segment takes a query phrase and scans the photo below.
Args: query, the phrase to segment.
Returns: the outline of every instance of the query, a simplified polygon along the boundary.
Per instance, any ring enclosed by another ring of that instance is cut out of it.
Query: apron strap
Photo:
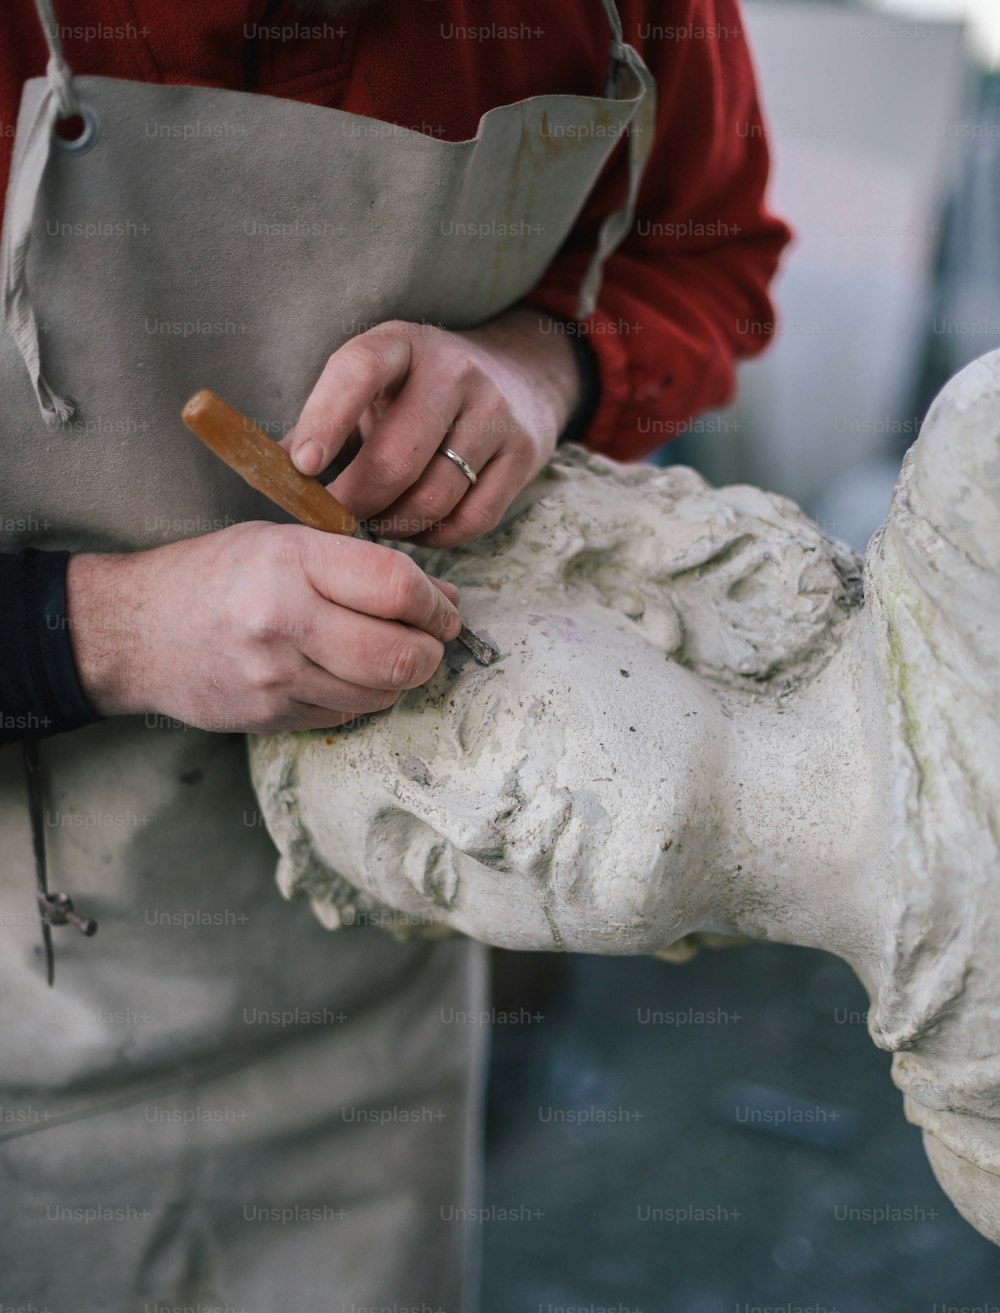
[[[50,56],[46,71],[50,83],[59,98],[60,110],[60,117],[71,117],[78,113],[78,106],[72,87],[72,73],[64,58],[58,26],[54,13],[51,0],[35,0],[35,5],[49,51]]]
[[[621,207],[607,216],[600,226],[595,252],[580,286],[577,316],[581,320],[594,312],[601,285],[604,260],[618,248],[632,226],[639,189],[655,133],[656,111],[656,85],[653,76],[637,51],[624,41],[622,22],[614,0],[601,0],[611,26],[610,61],[605,96],[620,98],[628,82],[638,83],[640,89],[634,114],[628,126],[628,178],[626,198]]]
[[[17,150],[7,196],[3,240],[0,246],[0,279],[4,326],[12,335],[32,383],[42,415],[48,425],[64,422],[72,416],[75,406],[71,400],[56,394],[46,379],[41,368],[38,325],[31,301],[27,275],[27,266],[37,197],[54,138],[56,121],[63,116],[62,101],[56,87],[51,81],[38,102],[26,127],[23,149]],[[18,136],[25,124],[19,121]]]
[[[619,58],[618,49],[624,47],[623,25],[616,5],[615,0],[602,0],[602,6],[612,30],[612,36],[611,55],[612,59]]]
[[[26,126],[23,149],[16,148],[4,219],[4,235],[0,253],[0,289],[5,327],[11,332],[28,372],[43,416],[48,425],[66,421],[74,412],[72,401],[55,393],[41,371],[37,321],[31,303],[27,277],[27,264],[36,200],[52,146],[57,120],[81,113],[72,85],[72,73],[65,61],[51,0],[34,0],[50,54],[47,68],[48,86]]]

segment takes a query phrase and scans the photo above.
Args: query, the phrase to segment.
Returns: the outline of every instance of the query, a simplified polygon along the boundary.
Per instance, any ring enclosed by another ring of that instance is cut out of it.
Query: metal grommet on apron
[[[274,887],[275,855],[250,786],[243,735],[204,732],[155,715],[111,719],[38,745],[46,776],[43,837],[51,880],[102,926],[96,940],[60,931],[56,988],[47,990],[21,754],[0,752],[0,1031],[4,1053],[0,1081],[0,1268],[7,1303],[125,1309],[147,1302],[317,1309],[337,1303],[472,1308],[477,1227],[444,1219],[476,1202],[486,1028],[442,1019],[486,1008],[484,950],[464,939],[400,944],[373,928],[327,933],[301,903],[283,903]],[[179,406],[196,389],[210,385],[277,437],[293,422],[331,353],[352,335],[392,318],[464,329],[489,320],[531,293],[572,228],[619,137],[629,136],[626,201],[605,220],[579,296],[581,316],[596,304],[602,262],[628,231],[654,120],[652,78],[623,35],[612,0],[601,0],[612,27],[609,81],[605,96],[541,95],[490,110],[472,140],[453,142],[399,128],[373,134],[357,115],[265,95],[70,74],[49,0],[36,0],[50,53],[47,75],[24,84],[0,252],[4,329],[0,337],[4,516],[0,547],[132,552],[274,514],[273,507],[222,469],[179,423]],[[85,147],[56,146],[56,122],[81,114]],[[364,1122],[363,1110],[430,1110],[426,1117]],[[88,1210],[123,1220],[87,1226]]]
[[[55,135],[53,143],[56,148],[72,154],[80,154],[92,148],[97,139],[99,131],[99,123],[96,115],[90,107],[84,103],[80,102],[77,107],[77,113],[74,117],[79,117],[81,121],[81,130],[76,136]]]

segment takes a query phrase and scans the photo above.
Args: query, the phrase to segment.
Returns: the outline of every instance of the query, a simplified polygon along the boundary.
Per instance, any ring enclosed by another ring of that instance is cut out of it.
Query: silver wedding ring
[[[459,468],[469,481],[471,487],[476,485],[478,476],[468,463],[457,453],[449,447],[443,446],[438,449],[438,453],[448,458]]]

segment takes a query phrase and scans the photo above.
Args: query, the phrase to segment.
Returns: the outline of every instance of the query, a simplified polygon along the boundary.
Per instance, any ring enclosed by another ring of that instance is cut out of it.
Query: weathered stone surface
[[[251,752],[255,786],[281,857],[278,879],[285,896],[305,895],[330,928],[366,919],[401,933],[464,933],[507,947],[608,953],[683,952],[701,936],[745,936],[822,947],[849,960],[872,996],[870,1030],[876,1043],[895,1052],[894,1075],[943,1185],[972,1224],[1000,1243],[1000,688],[1000,352],[964,369],[941,394],[903,467],[889,519],[870,544],[864,567],[848,549],[827,539],[791,502],[750,487],[711,488],[689,468],[620,467],[577,450],[564,450],[518,502],[501,530],[459,552],[422,554],[427,568],[461,585],[463,617],[500,649],[502,661],[485,670],[455,648],[428,685],[404,695],[391,710],[352,728],[255,739]]]

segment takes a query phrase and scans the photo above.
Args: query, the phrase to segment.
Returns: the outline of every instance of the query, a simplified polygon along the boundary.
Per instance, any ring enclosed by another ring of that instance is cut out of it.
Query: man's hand
[[[317,475],[341,453],[350,438],[363,438],[359,452],[329,488],[357,518],[369,521],[374,533],[397,538],[415,537],[422,545],[440,547],[461,544],[494,528],[515,496],[546,464],[576,403],[580,383],[572,348],[557,324],[541,312],[520,306],[479,329],[452,333],[426,325],[390,321],[350,340],[331,356],[284,445],[303,474]],[[437,454],[443,444],[453,448],[480,477],[474,488],[454,462]]]
[[[67,574],[68,613],[74,657],[84,691],[97,711],[106,715],[157,712],[205,729],[264,733],[332,726],[391,705],[402,691],[427,681],[441,661],[444,641],[456,637],[460,627],[455,586],[426,576],[404,553],[380,545],[300,527],[249,522],[208,535],[125,556],[86,554],[71,556]]]

